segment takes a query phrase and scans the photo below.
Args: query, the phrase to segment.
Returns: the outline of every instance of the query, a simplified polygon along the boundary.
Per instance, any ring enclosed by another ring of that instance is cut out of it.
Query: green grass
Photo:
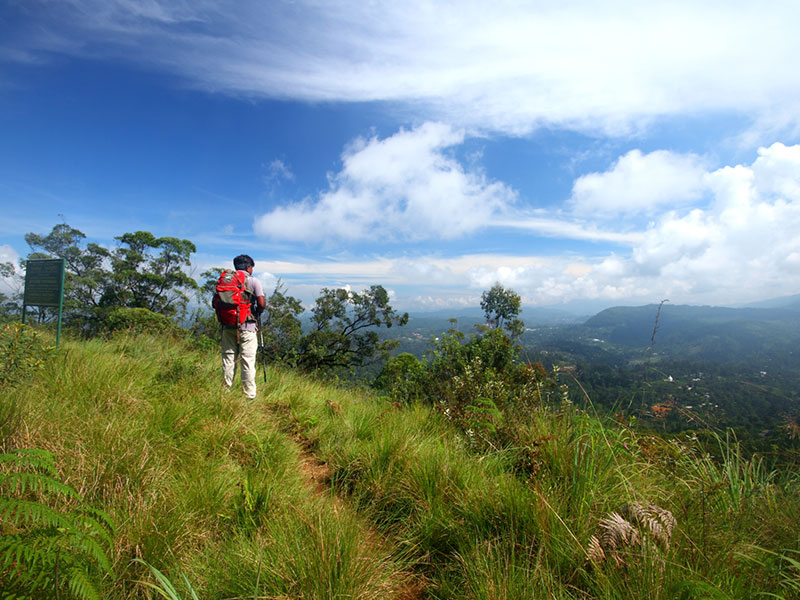
[[[423,405],[400,409],[367,397],[349,398],[331,392],[341,411],[334,413],[312,396],[279,397],[285,428],[298,428],[322,458],[332,466],[334,485],[396,545],[410,548],[414,568],[428,579],[430,597],[495,598],[499,597],[630,598],[661,598],[684,597],[754,598],[769,590],[780,594],[793,550],[798,549],[796,474],[787,473],[780,484],[758,459],[744,460],[733,440],[722,440],[724,461],[716,463],[690,446],[635,434],[632,430],[606,426],[571,407],[542,407],[525,415],[514,415],[517,446],[479,453],[435,411]],[[653,503],[672,511],[679,522],[669,550],[631,548],[622,567],[587,565],[585,547],[602,517],[630,502]],[[758,555],[752,544],[775,550],[785,563],[780,576],[743,558]],[[526,470],[516,469],[523,457]]]
[[[265,597],[350,598],[385,598],[402,585],[406,575],[398,553],[377,544],[362,544],[370,536],[369,525],[354,511],[340,511],[331,499],[319,498],[300,471],[300,447],[287,433],[279,431],[265,401],[248,403],[239,393],[222,391],[217,355],[194,350],[183,341],[143,336],[121,336],[108,341],[63,341],[61,351],[24,384],[0,391],[0,402],[14,405],[22,417],[19,426],[4,435],[3,449],[41,447],[53,453],[64,482],[76,490],[86,504],[104,509],[116,524],[112,560],[114,576],[101,581],[102,598],[146,598],[149,590],[142,582],[155,582],[148,566],[134,559],[142,559],[170,579],[181,594],[184,574],[201,598]],[[303,384],[276,371],[269,376],[276,386],[288,384],[287,394],[297,393]]]
[[[268,369],[266,386],[258,373],[259,394],[255,402],[221,388],[218,355],[169,337],[120,335],[109,340],[62,341],[62,347],[20,380],[0,389],[0,415],[11,415],[0,430],[3,453],[22,448],[42,448],[53,454],[60,481],[75,491],[84,505],[104,510],[115,524],[111,561],[113,573],[97,581],[103,599],[155,598],[153,586],[174,585],[173,597],[224,598],[466,598],[470,599],[553,598],[791,598],[799,588],[800,480],[796,472],[769,472],[757,457],[746,461],[733,439],[719,439],[722,461],[712,460],[689,441],[670,441],[605,424],[569,405],[536,407],[504,415],[509,441],[481,451],[430,405],[395,406],[366,392],[340,389],[278,368]],[[586,547],[603,517],[629,503],[652,503],[671,511],[677,521],[669,549],[647,542],[621,551],[621,564],[587,562]],[[330,470],[330,489],[315,490],[304,465],[311,455]]]

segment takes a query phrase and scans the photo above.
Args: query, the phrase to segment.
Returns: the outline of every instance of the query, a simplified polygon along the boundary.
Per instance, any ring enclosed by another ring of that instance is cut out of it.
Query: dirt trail
[[[347,504],[347,500],[332,490],[331,483],[332,472],[330,466],[319,458],[312,450],[312,443],[296,430],[289,432],[299,447],[300,471],[305,477],[310,489],[317,495],[324,496],[332,503],[335,511],[351,510]],[[387,600],[423,600],[427,597],[425,583],[411,573],[407,573],[398,594]],[[376,527],[366,524],[365,533],[363,544],[369,548],[384,549],[392,545]]]
[[[331,470],[327,463],[321,461],[311,452],[303,448],[300,453],[301,467],[301,471],[310,485],[318,495],[322,495],[329,491],[331,486]],[[332,499],[338,504],[341,503],[341,499],[335,494],[331,494]]]

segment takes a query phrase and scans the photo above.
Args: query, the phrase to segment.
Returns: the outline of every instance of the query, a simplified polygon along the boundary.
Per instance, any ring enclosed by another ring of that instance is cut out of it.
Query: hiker
[[[244,394],[248,399],[256,398],[255,369],[258,346],[258,323],[260,313],[265,309],[266,303],[262,285],[257,278],[253,277],[254,260],[248,255],[242,254],[233,259],[234,271],[223,271],[220,275],[212,304],[222,327],[221,348],[224,385],[230,389],[233,384],[237,363],[241,362],[241,381]]]

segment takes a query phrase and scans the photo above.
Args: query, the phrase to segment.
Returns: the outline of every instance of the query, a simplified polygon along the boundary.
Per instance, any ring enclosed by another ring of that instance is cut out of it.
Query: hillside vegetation
[[[590,409],[628,421],[635,418],[637,431],[653,430],[663,434],[733,430],[747,453],[758,451],[777,463],[798,462],[800,440],[796,434],[800,413],[800,364],[795,353],[800,343],[800,313],[797,296],[746,308],[658,305],[606,309],[579,325],[538,324],[529,327],[518,339],[523,348],[521,355],[527,361],[563,367],[577,404],[583,406],[588,395]],[[437,344],[430,341],[449,328],[473,332],[480,318],[465,316],[449,323],[442,315],[436,319],[411,314],[408,326],[382,334],[399,340],[399,349],[424,359]],[[528,324],[528,308],[522,311]]]
[[[342,599],[429,598],[507,599],[518,598],[796,598],[800,593],[800,479],[794,470],[770,471],[758,457],[744,460],[733,439],[719,438],[718,461],[701,452],[689,438],[668,440],[606,423],[574,405],[555,374],[531,368],[524,402],[492,402],[483,397],[503,382],[472,380],[470,368],[457,377],[458,390],[473,389],[476,395],[455,419],[441,397],[394,403],[367,390],[347,389],[271,366],[254,402],[220,388],[217,352],[179,336],[118,333],[109,339],[65,340],[56,352],[47,334],[7,325],[0,339],[0,437],[3,454],[0,460],[0,587],[3,597],[202,598]]]

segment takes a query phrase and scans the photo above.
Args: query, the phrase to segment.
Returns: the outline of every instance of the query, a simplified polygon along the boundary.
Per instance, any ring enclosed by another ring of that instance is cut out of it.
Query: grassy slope
[[[800,499],[797,475],[766,473],[758,462],[741,461],[732,445],[725,463],[716,465],[685,446],[607,426],[573,409],[544,407],[516,418],[518,446],[488,453],[472,450],[467,439],[428,406],[398,407],[362,393],[342,390],[273,368],[255,401],[220,390],[217,355],[177,341],[143,336],[81,342],[70,341],[26,384],[0,389],[3,415],[13,406],[20,418],[3,426],[3,450],[35,446],[53,451],[63,478],[92,505],[106,509],[117,524],[113,554],[115,576],[103,582],[103,598],[147,598],[148,591],[138,581],[150,578],[145,567],[131,560],[140,557],[165,572],[176,584],[184,573],[201,598],[523,598],[756,598],[766,590],[790,599],[797,593],[800,573],[790,560],[799,548]],[[652,502],[672,511],[678,523],[669,550],[644,545],[622,553],[622,564],[587,565],[584,550],[601,517],[629,502]],[[308,452],[329,465],[331,490],[319,494],[310,483],[302,465]]]

